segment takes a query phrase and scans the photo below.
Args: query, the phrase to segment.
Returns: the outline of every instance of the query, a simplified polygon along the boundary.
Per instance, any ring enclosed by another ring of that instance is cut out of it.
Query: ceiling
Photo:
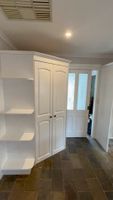
[[[52,21],[48,22],[47,21],[11,20],[7,19],[2,10],[0,10],[0,28],[10,39],[16,47],[20,50],[31,50],[38,51],[55,55],[71,59],[76,62],[77,58],[79,60],[83,59],[86,60],[90,58],[91,62],[99,62],[99,59],[109,60],[113,60],[113,4],[113,0],[52,0]],[[67,30],[72,31],[72,39],[67,40],[64,35]]]

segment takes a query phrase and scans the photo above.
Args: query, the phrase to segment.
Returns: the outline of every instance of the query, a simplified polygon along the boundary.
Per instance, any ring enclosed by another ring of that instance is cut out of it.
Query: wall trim
[[[78,64],[74,63],[76,64],[72,63],[74,64],[70,64],[70,69],[80,69],[78,70],[82,69],[81,70],[85,69],[86,71],[86,69],[89,70],[98,70],[103,66],[99,64]]]

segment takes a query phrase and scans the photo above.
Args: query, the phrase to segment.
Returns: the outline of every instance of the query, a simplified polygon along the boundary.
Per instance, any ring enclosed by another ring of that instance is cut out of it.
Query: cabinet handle
[[[49,117],[52,118],[52,116]]]
[[[53,116],[56,117],[56,115]]]

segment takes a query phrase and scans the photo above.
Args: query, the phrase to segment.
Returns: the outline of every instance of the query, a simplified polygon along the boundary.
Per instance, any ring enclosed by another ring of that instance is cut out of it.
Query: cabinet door
[[[37,125],[36,130],[37,128],[36,135],[36,158],[37,162],[38,162],[45,159],[50,156],[51,156],[51,146],[52,128],[52,118],[50,118],[52,115],[52,81],[52,76],[51,65],[46,63],[39,62],[35,62],[35,93],[36,97],[35,101],[36,109],[36,117],[37,121],[36,123]]]
[[[65,134],[65,130],[66,112],[67,94],[67,75],[68,69],[65,67],[60,67],[56,66],[54,70],[53,83],[53,154],[54,154],[64,149],[65,149],[65,138],[66,138]]]

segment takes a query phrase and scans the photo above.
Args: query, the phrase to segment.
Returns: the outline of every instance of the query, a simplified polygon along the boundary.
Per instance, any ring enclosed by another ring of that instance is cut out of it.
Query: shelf
[[[22,80],[26,80],[30,81],[28,80],[33,81],[35,80],[31,77],[6,77],[0,76],[0,79],[7,80],[7,79],[11,79],[11,80],[15,79],[20,80],[18,79]]]
[[[4,134],[4,135],[0,137],[0,141],[8,142],[12,142],[16,141],[14,142],[19,141],[32,141],[34,137],[34,133],[33,132],[29,133],[25,132],[26,133],[20,134],[14,133],[16,134],[12,133],[14,134],[8,134],[10,133]]]
[[[1,114],[27,114],[25,115],[29,114],[27,115],[32,114],[34,113],[34,109],[17,109],[13,108],[8,110],[7,110],[0,113]]]
[[[8,157],[4,164],[2,168],[2,173],[6,175],[11,175],[26,174],[30,174],[31,170],[32,169],[34,165],[35,159],[33,158],[19,159],[17,158],[13,159],[15,158],[11,159],[12,158],[8,159]]]

